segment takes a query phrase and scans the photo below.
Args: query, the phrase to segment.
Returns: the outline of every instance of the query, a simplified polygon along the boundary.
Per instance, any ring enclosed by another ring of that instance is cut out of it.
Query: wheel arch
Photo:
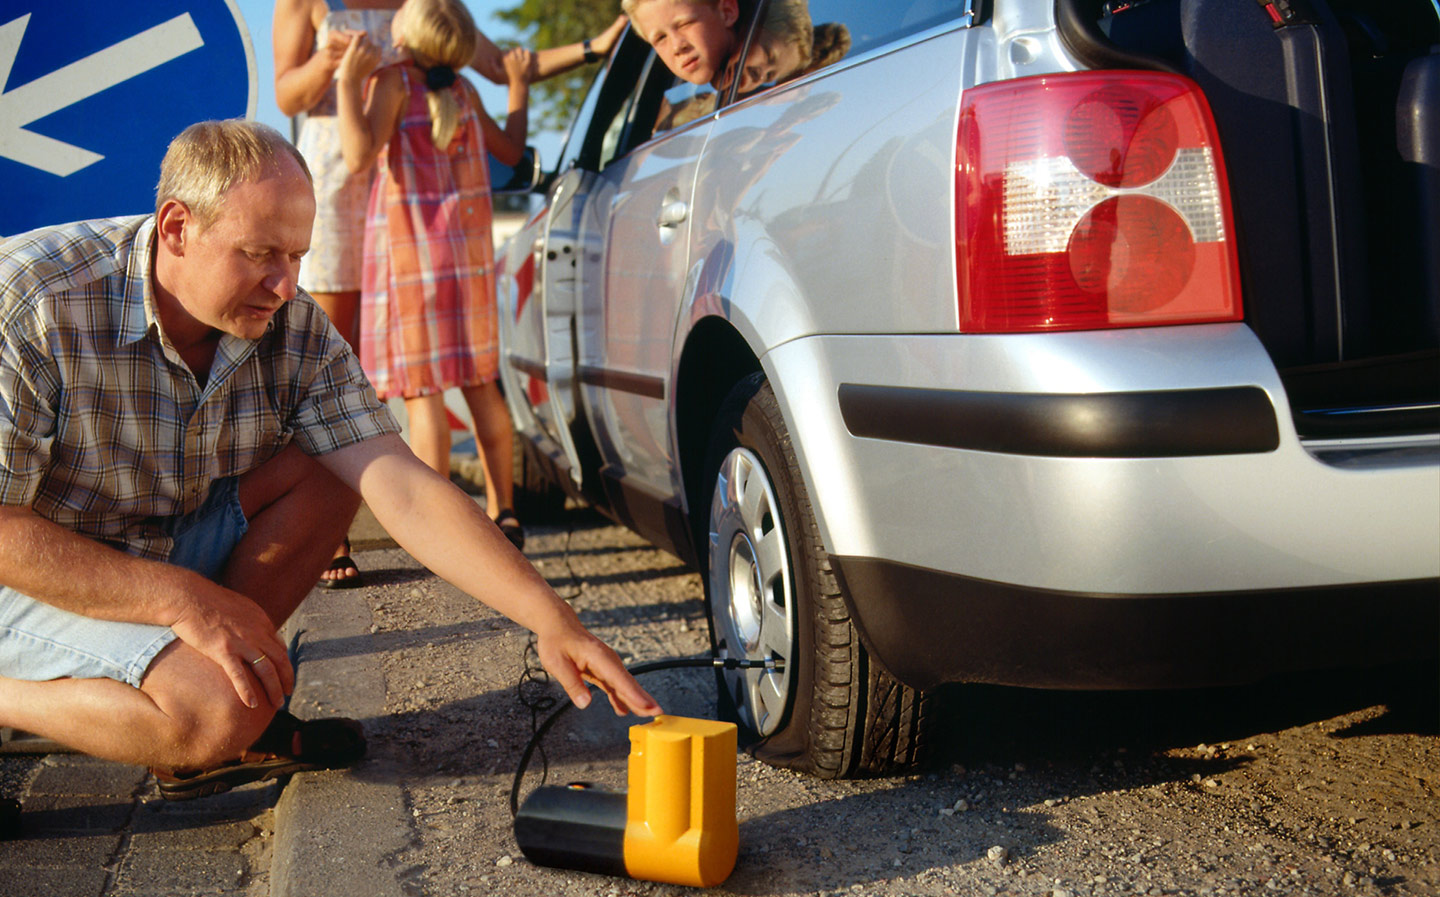
[[[709,484],[704,482],[704,460],[716,414],[730,392],[741,379],[763,369],[758,357],[734,325],[722,318],[711,316],[699,320],[688,334],[677,371],[674,399],[678,464],[697,562],[703,570],[704,562],[700,529],[706,523],[695,519],[695,509],[708,507]]]

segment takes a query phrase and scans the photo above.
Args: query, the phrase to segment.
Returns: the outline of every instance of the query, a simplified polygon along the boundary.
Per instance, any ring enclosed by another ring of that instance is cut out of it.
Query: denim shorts
[[[65,678],[111,678],[138,688],[151,661],[177,636],[166,626],[98,620],[71,613],[28,597],[8,587],[0,586],[0,677],[37,681]],[[231,477],[215,481],[204,504],[191,514],[164,520],[163,529],[175,540],[169,562],[193,570],[213,580],[218,577],[236,544],[249,528],[238,499],[238,479]]]

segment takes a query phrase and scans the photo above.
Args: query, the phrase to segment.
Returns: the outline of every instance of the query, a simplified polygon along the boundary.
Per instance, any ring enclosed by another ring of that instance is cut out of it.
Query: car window
[[[572,133],[568,138],[558,171],[563,171],[572,164],[588,170],[598,171],[635,143],[629,136],[640,92],[649,71],[651,52],[647,44],[631,31],[627,31],[607,66],[589,92],[576,119],[577,133]]]
[[[598,162],[598,168],[602,170],[631,146],[638,141],[631,139],[631,132],[635,130],[636,111],[653,62],[653,57],[646,48],[644,52],[645,58],[632,85],[623,102],[615,111],[608,123],[600,122],[603,126]]]
[[[739,88],[743,96],[854,57],[927,28],[957,19],[968,5],[960,0],[892,0],[883,4],[869,0],[768,0],[758,17],[760,23],[746,50]]]
[[[667,31],[671,21],[661,13],[669,4],[656,0],[640,4],[608,78],[606,91],[615,95],[607,106],[603,97],[587,138],[588,160],[596,170],[656,135],[702,118],[728,102],[823,68],[933,26],[957,19],[967,5],[963,0],[895,0],[882,4],[867,0],[764,0],[757,4],[735,0],[734,25],[725,26],[714,18],[677,38]],[[713,55],[705,60],[697,76],[688,55],[676,55],[676,45],[690,46],[704,44]],[[641,34],[642,27],[661,44],[658,51]],[[633,73],[633,79],[619,84],[622,73]],[[633,58],[639,53],[647,57],[638,65]]]

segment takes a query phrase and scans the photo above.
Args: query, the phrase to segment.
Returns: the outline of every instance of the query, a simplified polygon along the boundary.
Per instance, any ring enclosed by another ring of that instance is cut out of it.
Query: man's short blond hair
[[[223,195],[238,183],[257,179],[277,167],[280,159],[287,155],[296,160],[308,181],[314,182],[303,156],[282,134],[273,128],[255,121],[232,119],[201,122],[187,128],[171,142],[161,165],[161,175],[156,190],[156,212],[168,201],[175,200],[185,204],[203,230],[219,217]]]

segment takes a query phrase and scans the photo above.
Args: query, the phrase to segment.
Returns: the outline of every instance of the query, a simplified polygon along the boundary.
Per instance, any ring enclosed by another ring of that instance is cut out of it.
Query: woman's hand
[[[609,26],[602,33],[591,40],[591,49],[602,57],[608,56],[623,31],[628,20],[626,16],[622,14]]]
[[[316,56],[320,57],[333,77],[340,65],[348,47],[357,35],[364,35],[363,31],[335,30],[329,32],[326,43],[316,48]]]

